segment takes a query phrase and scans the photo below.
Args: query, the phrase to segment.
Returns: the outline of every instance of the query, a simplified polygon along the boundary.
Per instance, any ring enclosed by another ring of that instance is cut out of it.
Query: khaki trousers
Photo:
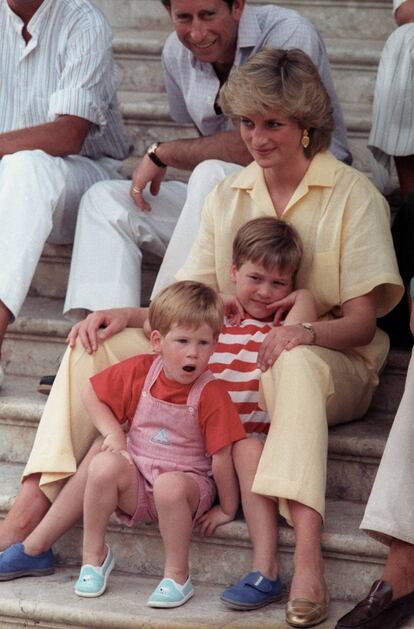
[[[318,347],[300,346],[290,351],[283,352],[271,370],[262,376],[263,395],[272,420],[270,429],[253,487],[254,492],[280,498],[281,513],[289,519],[286,499],[296,500],[315,509],[324,517],[328,426],[360,417],[367,411],[378,378],[361,357]],[[81,392],[90,376],[108,366],[133,355],[150,351],[149,343],[140,329],[127,329],[102,344],[96,354],[88,355],[78,343],[76,348],[66,352],[40,422],[34,445],[23,476],[41,472],[41,488],[51,501],[55,498],[63,480],[73,474],[90,446],[96,434],[81,401]]]

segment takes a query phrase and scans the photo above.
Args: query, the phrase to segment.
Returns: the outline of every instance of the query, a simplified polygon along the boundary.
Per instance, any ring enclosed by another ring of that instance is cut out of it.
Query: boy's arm
[[[285,321],[285,325],[293,325],[305,322],[312,322],[317,320],[317,313],[315,301],[309,290],[305,289],[300,289],[293,292],[287,299],[293,299],[293,304],[286,316]]]
[[[224,524],[233,520],[236,514],[239,503],[239,491],[237,478],[232,457],[232,445],[227,445],[212,456],[212,469],[213,475],[217,488],[219,500],[219,505],[214,506],[211,510],[204,514],[200,520],[200,532],[201,536],[212,534],[217,526]]]
[[[91,420],[94,425],[104,438],[103,444],[101,449],[114,452],[121,451],[126,453],[126,438],[122,427],[109,407],[98,398],[90,382],[89,381],[82,393],[82,399]]]

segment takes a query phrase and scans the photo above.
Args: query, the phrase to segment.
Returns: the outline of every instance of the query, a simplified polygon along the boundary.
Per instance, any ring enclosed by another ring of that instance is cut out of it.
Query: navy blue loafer
[[[282,597],[282,585],[279,576],[274,582],[265,577],[258,571],[251,572],[245,576],[232,586],[224,591],[220,598],[225,605],[233,609],[244,610],[253,610],[264,606],[272,602],[280,601]]]
[[[24,551],[24,547],[22,543],[17,543],[4,550],[0,555],[0,581],[4,581],[26,576],[42,576],[54,573],[54,557],[51,549],[35,556],[28,555]]]

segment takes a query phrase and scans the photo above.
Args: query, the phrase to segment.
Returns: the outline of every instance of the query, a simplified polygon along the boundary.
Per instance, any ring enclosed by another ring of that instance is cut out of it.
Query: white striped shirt
[[[7,0],[0,0],[0,133],[34,126],[53,121],[60,115],[71,115],[86,119],[93,123],[80,154],[94,158],[106,156],[123,160],[128,154],[128,145],[120,114],[116,102],[116,90],[115,69],[112,53],[112,35],[111,30],[103,14],[86,0],[44,0],[28,24],[27,29],[31,36],[27,46],[22,36],[23,21],[9,7]]]
[[[265,436],[268,432],[270,420],[266,411],[260,408],[259,401],[259,387],[261,372],[257,365],[257,358],[259,349],[266,335],[272,329],[272,323],[246,318],[238,325],[231,325],[226,318],[214,351],[209,362],[209,367],[216,377],[224,381],[229,394],[238,411],[240,417],[247,433]]]
[[[329,62],[323,40],[313,25],[296,11],[273,5],[267,6],[245,6],[238,28],[238,37],[234,65],[238,67],[247,61],[250,57],[263,48],[299,48],[310,56],[318,70],[331,99],[334,112],[335,128],[330,149],[339,160],[351,160],[347,144],[346,127],[333,82]],[[217,113],[214,107],[220,87],[219,80],[211,64],[197,60],[190,51],[181,44],[175,32],[166,41],[162,56],[166,86],[171,116],[176,122],[193,122],[201,134],[205,136],[233,129],[232,122],[223,114]]]
[[[389,37],[382,52],[377,75],[374,97],[372,126],[368,142],[369,147],[376,160],[390,173],[392,165],[392,156],[406,156],[414,154],[414,23],[408,23],[397,28]],[[401,5],[403,1],[394,0],[394,11]]]

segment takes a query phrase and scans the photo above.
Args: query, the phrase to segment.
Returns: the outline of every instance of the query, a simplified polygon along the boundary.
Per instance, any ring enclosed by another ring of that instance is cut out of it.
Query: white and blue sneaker
[[[110,548],[107,544],[107,554],[102,566],[93,566],[89,564],[82,565],[79,577],[75,585],[75,592],[78,596],[85,597],[98,597],[105,592],[107,584],[107,580],[115,564],[114,558]]]
[[[147,600],[147,604],[149,607],[162,608],[171,608],[180,606],[187,602],[192,597],[194,592],[190,578],[182,585],[176,583],[173,579],[167,578],[163,578]]]

